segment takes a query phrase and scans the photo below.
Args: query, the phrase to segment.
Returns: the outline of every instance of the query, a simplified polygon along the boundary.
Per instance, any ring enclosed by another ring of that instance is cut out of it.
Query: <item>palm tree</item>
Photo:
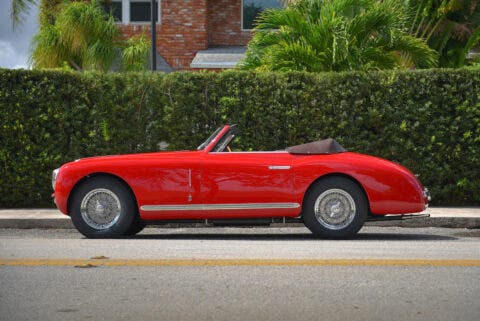
[[[440,53],[439,65],[443,67],[460,67],[465,65],[468,52],[472,49],[480,45],[480,0],[444,0],[440,1],[422,0],[405,0],[405,4],[409,8],[411,13],[410,32],[415,36],[425,39],[431,47]]]
[[[11,4],[11,9],[10,14],[11,18],[12,28],[14,30],[23,23],[22,19],[29,12],[32,6],[39,2],[39,21],[41,27],[45,25],[54,23],[55,17],[59,13],[62,3],[67,0],[10,0]],[[83,1],[81,0],[71,0],[74,1]],[[90,0],[83,0],[88,1]]]
[[[30,10],[32,5],[36,3],[36,0],[11,0],[11,8],[10,12],[12,27],[15,30],[18,25],[20,24],[23,17]]]
[[[149,51],[149,39],[143,35],[132,37],[126,40],[122,38],[111,16],[107,16],[100,5],[99,0],[11,0],[11,20],[13,29],[20,25],[23,17],[37,1],[39,1],[40,9],[39,17],[40,29],[32,42],[33,51],[30,58],[31,63],[34,68],[62,68],[67,67],[78,71],[89,70],[107,71],[111,68],[117,56],[121,57],[120,70],[127,71],[145,70]]]
[[[31,57],[31,63],[34,68],[61,68],[66,65],[71,68],[78,71],[89,70],[106,71],[110,70],[117,54],[122,56],[123,70],[145,70],[149,49],[149,40],[144,36],[129,39],[124,41],[111,15],[107,16],[97,0],[89,2],[72,2],[66,3],[62,6],[53,24],[45,23],[33,40],[33,51]]]
[[[279,70],[334,71],[407,68],[411,64],[418,68],[431,67],[436,65],[437,55],[435,51],[429,48],[424,40],[410,35],[406,29],[407,13],[403,4],[396,0],[377,1],[373,0],[300,0],[288,2],[286,8],[266,10],[259,17],[252,40],[249,44],[245,59],[241,64],[241,68],[272,71]]]

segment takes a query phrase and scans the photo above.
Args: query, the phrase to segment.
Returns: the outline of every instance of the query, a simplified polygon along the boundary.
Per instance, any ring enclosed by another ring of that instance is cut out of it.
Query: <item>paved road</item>
[[[480,230],[424,228],[420,229],[365,227],[356,239],[339,241],[313,239],[305,228],[265,229],[230,228],[218,229],[148,229],[135,238],[116,240],[87,240],[73,230],[0,230],[0,271],[0,320],[321,320],[480,320]]]

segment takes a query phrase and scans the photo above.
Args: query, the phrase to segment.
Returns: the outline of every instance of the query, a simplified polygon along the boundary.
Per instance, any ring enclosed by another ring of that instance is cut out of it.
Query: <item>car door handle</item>
[[[287,166],[281,165],[270,165],[269,168],[269,170],[286,170],[290,169],[291,166],[285,165]]]

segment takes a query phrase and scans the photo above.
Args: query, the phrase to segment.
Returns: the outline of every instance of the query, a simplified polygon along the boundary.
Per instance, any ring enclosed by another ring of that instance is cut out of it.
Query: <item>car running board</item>
[[[273,224],[278,225],[294,223],[298,223],[303,224],[302,218],[280,217],[274,217],[272,218],[260,218],[238,219],[214,219],[192,220],[164,220],[146,221],[147,225],[164,226],[172,227],[176,226],[189,225],[189,226],[194,225],[199,227],[206,226],[269,226]]]
[[[370,222],[371,221],[390,221],[405,220],[421,218],[426,218],[430,217],[430,214],[394,214],[390,215],[376,215],[367,217],[366,221]]]
[[[288,217],[273,217],[271,218],[260,218],[238,219],[209,219],[187,220],[163,220],[145,221],[149,225],[164,227],[179,227],[186,226],[203,227],[226,226],[266,226],[281,227],[282,225],[296,223],[303,227],[303,221],[301,217],[296,218]],[[430,214],[405,214],[401,215],[397,214],[393,215],[371,216],[367,217],[366,222],[379,221],[394,221],[424,218],[430,217]]]

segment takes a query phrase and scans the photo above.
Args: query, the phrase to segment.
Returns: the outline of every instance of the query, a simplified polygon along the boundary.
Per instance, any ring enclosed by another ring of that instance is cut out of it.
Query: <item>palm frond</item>
[[[362,69],[365,70],[377,70],[394,69],[400,65],[400,60],[398,56],[395,52],[383,50],[383,48],[371,46],[364,48],[359,52],[358,59],[361,63]]]
[[[268,67],[268,70],[275,71],[300,70],[313,72],[324,71],[325,69],[322,63],[323,58],[325,58],[325,54],[316,52],[312,47],[307,44],[298,41],[296,42],[284,43],[273,47],[269,52],[267,63]]]
[[[33,68],[54,68],[62,66],[68,59],[69,55],[68,49],[61,42],[58,30],[55,26],[46,26],[40,30],[40,32],[35,35],[32,42],[32,47],[33,49],[29,61]]]
[[[150,40],[143,34],[135,37],[128,39],[123,50],[122,55],[122,70],[129,71],[141,71],[146,69],[147,65],[147,61],[149,54],[150,44]]]
[[[22,21],[22,18],[28,13],[32,6],[33,5],[35,4],[36,0],[11,0],[10,13],[12,28],[14,30],[19,26]]]
[[[393,37],[393,41],[390,47],[390,49],[408,57],[417,67],[422,68],[431,68],[436,66],[438,62],[438,53],[434,50],[430,48],[426,42],[422,39],[414,37],[410,35],[398,34]]]
[[[386,1],[384,2],[375,4],[368,10],[354,17],[348,24],[348,33],[356,35],[357,41],[363,41],[376,36],[383,34],[384,36],[388,36],[389,30],[402,28],[403,24],[403,12],[401,8],[390,1]],[[396,11],[396,15],[392,15],[392,11]]]
[[[91,44],[90,44],[83,56],[84,68],[92,70],[104,71],[104,72],[108,71],[115,57],[115,48],[110,45],[112,44],[102,42],[101,40],[98,40]]]

